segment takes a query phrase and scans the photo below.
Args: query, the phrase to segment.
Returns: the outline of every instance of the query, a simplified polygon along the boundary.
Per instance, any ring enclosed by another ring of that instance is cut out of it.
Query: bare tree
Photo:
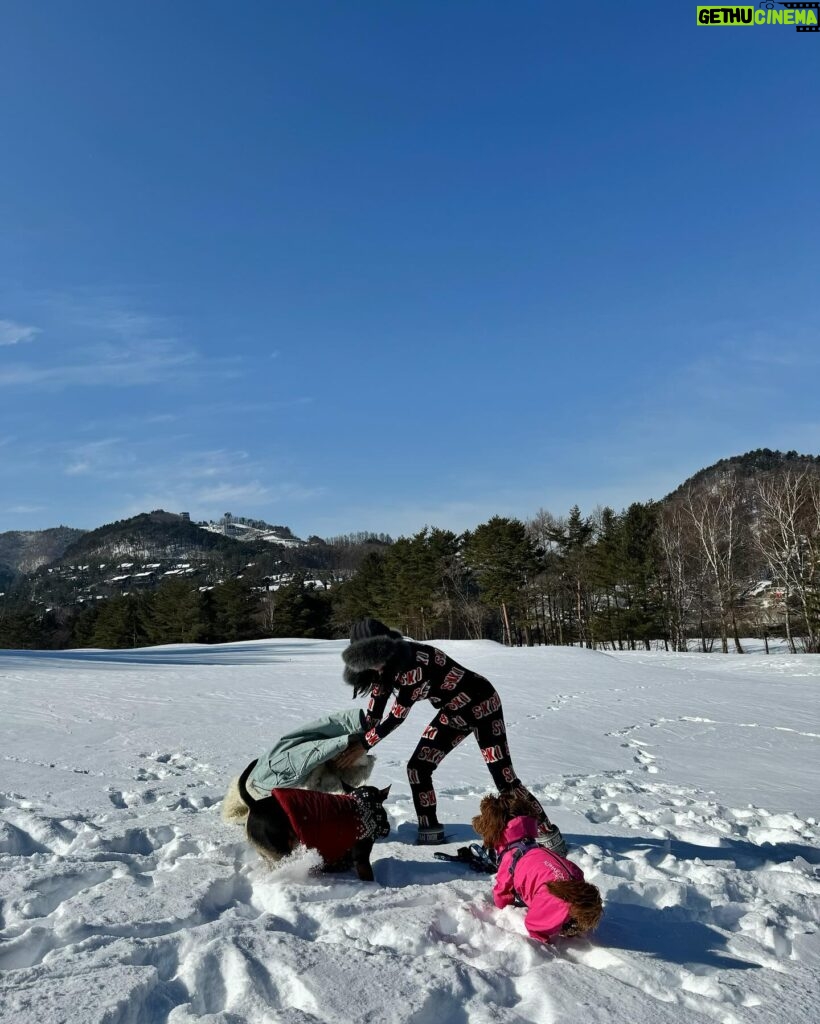
[[[786,636],[791,652],[796,650],[791,619],[791,598],[795,598],[801,608],[808,650],[816,650],[817,638],[812,620],[811,604],[814,579],[817,571],[816,546],[812,544],[811,518],[813,506],[808,470],[796,471],[789,469],[785,472],[774,473],[757,479],[754,492],[758,510],[758,528],[754,534],[755,543],[775,579],[784,588]]]
[[[464,564],[460,554],[446,562],[442,569],[444,585],[448,596],[447,618],[452,633],[451,618],[454,614],[469,639],[482,639],[484,635],[484,622],[485,610],[477,596],[477,589],[469,570]]]
[[[735,610],[737,595],[737,564],[742,551],[743,521],[745,506],[743,489],[734,473],[729,473],[707,488],[689,488],[684,497],[683,508],[691,520],[704,559],[713,583],[719,613],[722,651],[728,654],[728,638],[731,631],[737,653],[744,653],[738,634]]]
[[[809,499],[806,520],[806,540],[812,585],[809,597],[808,613],[813,626],[814,645],[811,649],[813,653],[820,653],[820,475],[816,472],[809,476],[807,483]]]
[[[669,635],[674,651],[685,652],[688,646],[687,641],[689,617],[698,589],[693,585],[694,565],[696,561],[693,557],[693,537],[690,519],[678,501],[661,508],[658,525],[658,538],[662,556],[666,590],[666,604]]]

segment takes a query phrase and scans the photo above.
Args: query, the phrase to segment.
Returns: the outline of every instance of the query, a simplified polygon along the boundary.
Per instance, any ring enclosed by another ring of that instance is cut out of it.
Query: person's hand
[[[339,769],[347,769],[356,764],[365,752],[365,749],[359,740],[354,740],[346,750],[332,759],[332,764]]]

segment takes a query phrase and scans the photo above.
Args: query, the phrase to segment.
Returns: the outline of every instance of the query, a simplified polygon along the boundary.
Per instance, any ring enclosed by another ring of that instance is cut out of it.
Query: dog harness
[[[521,907],[526,906],[515,887],[514,882],[514,875],[515,869],[522,856],[538,845],[537,840],[531,837],[527,837],[510,843],[499,852],[499,861],[505,854],[511,850],[513,851],[509,872],[511,886],[514,898],[514,905]]]

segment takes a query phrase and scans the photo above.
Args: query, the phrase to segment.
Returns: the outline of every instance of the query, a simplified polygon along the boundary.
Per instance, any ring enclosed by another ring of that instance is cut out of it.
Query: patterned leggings
[[[475,736],[498,793],[515,792],[531,802],[534,816],[542,823],[548,824],[548,817],[538,801],[523,785],[513,769],[500,699],[493,689],[491,696],[481,701],[478,707],[489,709],[471,728],[464,716],[441,710],[425,729],[419,742],[407,764],[407,772],[413,801],[420,828],[438,825],[436,795],[432,779],[433,773],[443,759],[471,733]],[[463,710],[472,717],[472,704]]]

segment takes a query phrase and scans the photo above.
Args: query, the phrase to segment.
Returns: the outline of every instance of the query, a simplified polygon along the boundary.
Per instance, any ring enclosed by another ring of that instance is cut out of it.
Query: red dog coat
[[[272,792],[284,810],[300,843],[319,852],[326,864],[333,864],[349,852],[357,839],[362,838],[363,832],[354,798],[348,795],[330,794],[307,790],[274,788]]]

